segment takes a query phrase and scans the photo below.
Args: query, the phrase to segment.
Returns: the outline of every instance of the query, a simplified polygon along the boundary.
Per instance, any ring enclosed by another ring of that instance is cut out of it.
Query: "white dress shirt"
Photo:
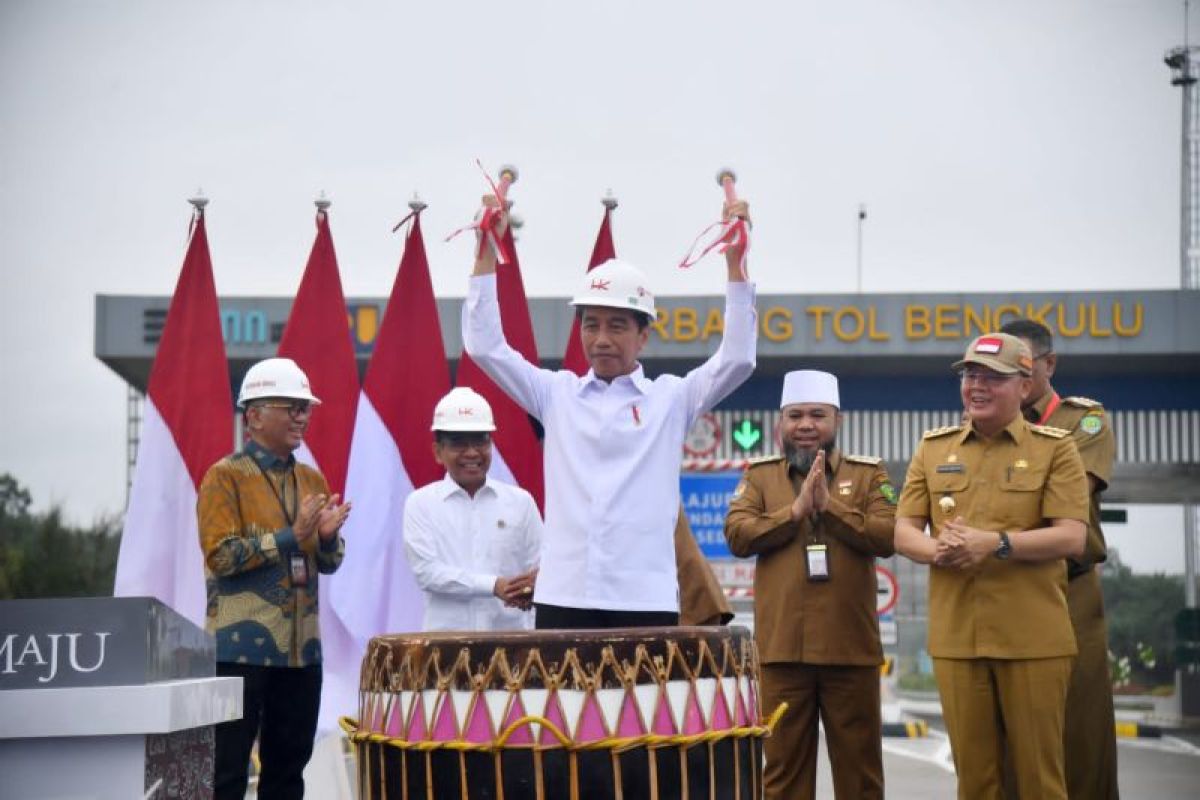
[[[417,582],[427,595],[423,630],[520,630],[533,628],[533,612],[505,607],[493,592],[497,577],[513,577],[537,566],[543,527],[535,502],[529,493],[520,488],[489,479],[472,497],[448,476],[411,492],[404,507],[404,543],[407,557]]]
[[[757,328],[753,284],[732,282],[727,285],[724,338],[715,355],[683,377],[667,375],[647,380],[640,365],[633,373],[605,383],[590,372],[582,378],[567,370],[553,371],[537,368],[507,344],[501,329],[494,275],[472,276],[462,322],[464,347],[477,364],[517,403],[544,425],[545,518],[547,531],[535,593],[536,602],[576,608],[634,611],[679,611],[673,532],[680,504],[679,479],[684,438],[696,419],[726,397],[754,371]]]

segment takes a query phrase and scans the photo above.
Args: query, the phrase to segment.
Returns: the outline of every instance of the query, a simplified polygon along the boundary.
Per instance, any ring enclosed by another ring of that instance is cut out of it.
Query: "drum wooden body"
[[[681,627],[567,631],[410,634],[378,637],[370,642],[362,670],[359,722],[345,721],[356,749],[361,797],[365,800],[564,800],[618,798],[754,800],[761,795],[761,740],[768,732],[758,700],[758,661],[753,639],[746,629]]]

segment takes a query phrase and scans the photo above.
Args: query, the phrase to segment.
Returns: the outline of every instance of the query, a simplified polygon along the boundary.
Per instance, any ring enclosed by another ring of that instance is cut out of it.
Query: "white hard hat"
[[[492,409],[484,397],[467,387],[459,387],[453,389],[438,402],[435,408],[433,421],[431,431],[462,432],[489,432],[495,430]]]
[[[581,290],[569,303],[574,306],[600,306],[627,309],[646,314],[654,319],[656,313],[653,294],[647,286],[646,277],[641,270],[627,262],[616,259],[611,259],[590,270],[586,275]]]
[[[269,358],[252,365],[246,374],[242,384],[237,403],[239,407],[244,408],[254,400],[277,397],[304,400],[318,406],[321,401],[312,394],[307,376],[293,360],[288,358]]]

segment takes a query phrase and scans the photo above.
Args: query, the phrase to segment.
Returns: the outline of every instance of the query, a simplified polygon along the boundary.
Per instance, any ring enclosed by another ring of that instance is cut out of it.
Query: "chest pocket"
[[[1047,475],[1045,471],[1038,471],[1016,468],[1007,470],[1000,484],[1007,514],[1014,520],[1014,524],[1027,528],[1035,526],[1041,521],[1042,498]]]
[[[967,499],[971,482],[970,476],[964,472],[944,473],[935,472],[928,477],[928,487],[931,521],[940,527],[941,523],[967,513]]]
[[[524,553],[522,530],[519,526],[520,519],[514,518],[506,518],[493,515],[484,518],[488,537],[491,563],[495,568],[506,571],[516,571]]]

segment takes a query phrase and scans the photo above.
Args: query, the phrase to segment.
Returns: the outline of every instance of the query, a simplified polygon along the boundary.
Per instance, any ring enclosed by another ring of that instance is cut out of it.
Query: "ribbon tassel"
[[[499,265],[509,265],[512,260],[496,230],[506,202],[506,192],[509,182],[503,180],[499,188],[484,168],[478,158],[475,162],[482,172],[499,203],[499,207],[482,206],[470,224],[460,227],[449,234],[444,241],[448,242],[467,230],[475,230],[477,242],[476,258],[482,256],[485,246],[490,248],[495,255]]]

